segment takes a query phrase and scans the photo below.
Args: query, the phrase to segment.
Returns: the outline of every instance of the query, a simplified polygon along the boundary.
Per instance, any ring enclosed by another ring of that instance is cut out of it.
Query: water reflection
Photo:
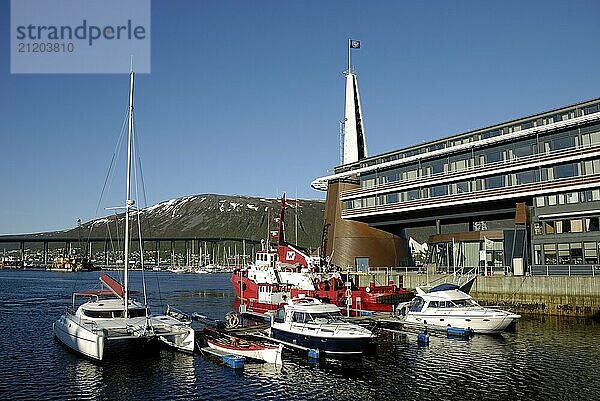
[[[97,363],[73,354],[52,338],[51,326],[69,303],[72,290],[80,288],[92,288],[97,285],[99,273],[63,274],[43,272],[22,272],[0,271],[0,326],[4,329],[0,341],[3,361],[0,365],[0,399],[96,399],[100,400],[149,399],[184,399],[189,400],[224,399],[236,401],[263,399],[281,400],[390,400],[409,399],[478,400],[529,400],[596,399],[600,391],[600,348],[596,345],[600,334],[600,323],[588,320],[551,317],[520,319],[516,332],[495,336],[479,335],[465,341],[432,334],[428,347],[418,347],[415,334],[380,332],[376,354],[361,359],[339,360],[323,359],[314,364],[304,353],[284,352],[284,366],[248,363],[243,370],[233,370],[217,360],[199,355],[186,355],[163,348]],[[230,310],[233,297],[227,275],[170,275],[159,273],[160,289],[149,281],[149,295],[155,304],[170,302],[182,310],[202,312],[214,318],[221,318]]]

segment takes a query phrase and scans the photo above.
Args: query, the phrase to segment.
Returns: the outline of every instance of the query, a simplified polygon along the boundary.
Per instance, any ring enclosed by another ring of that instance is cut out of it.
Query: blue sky
[[[600,3],[593,1],[546,2],[414,1],[165,1],[152,1],[152,73],[137,76],[136,117],[149,204],[181,196],[203,193],[236,194],[272,197],[283,192],[309,198],[323,198],[325,194],[310,189],[310,180],[327,173],[339,160],[338,122],[343,112],[347,38],[360,39],[363,47],[352,55],[358,73],[369,154],[376,154],[599,96],[600,81],[598,44]],[[9,1],[0,2],[0,49],[2,55],[0,66],[0,184],[0,234],[44,231],[74,227],[76,219],[89,220],[93,217],[122,121],[122,113],[127,104],[127,75],[51,74],[11,75],[9,53]]]

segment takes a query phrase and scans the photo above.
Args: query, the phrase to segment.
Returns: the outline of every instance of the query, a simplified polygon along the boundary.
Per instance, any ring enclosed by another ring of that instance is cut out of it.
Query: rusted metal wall
[[[324,240],[324,257],[331,257],[334,264],[341,267],[355,266],[355,257],[369,257],[369,266],[399,266],[407,260],[407,251],[408,247],[405,240],[398,236],[378,229],[373,228],[364,223],[341,219],[342,204],[339,199],[340,192],[358,187],[357,183],[346,181],[329,182],[325,211],[325,222],[326,232]]]

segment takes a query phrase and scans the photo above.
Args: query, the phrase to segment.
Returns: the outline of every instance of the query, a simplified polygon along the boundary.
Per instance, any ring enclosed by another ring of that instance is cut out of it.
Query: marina
[[[293,400],[377,401],[398,400],[600,400],[600,99],[592,66],[597,55],[585,47],[597,35],[599,2],[551,8],[536,2],[514,4],[358,2],[197,2],[105,1],[13,0],[0,5],[11,38],[0,43],[10,58],[0,73],[3,152],[0,179],[5,190],[0,199],[0,400]]]
[[[216,360],[197,354],[189,355],[162,348],[99,364],[67,351],[47,328],[71,301],[69,293],[75,288],[92,288],[97,285],[98,271],[70,274],[25,270],[1,270],[0,275],[0,321],[5,333],[0,338],[0,347],[12,364],[0,364],[0,395],[5,399],[63,399],[67,398],[124,399],[136,397],[203,400],[212,398],[242,401],[259,398],[301,400],[357,399],[374,400],[406,398],[416,399],[430,396],[431,392],[443,392],[448,399],[520,399],[559,400],[566,391],[575,399],[588,399],[593,394],[600,394],[600,383],[595,379],[600,373],[597,361],[600,355],[594,341],[600,334],[600,326],[596,321],[561,317],[522,317],[516,331],[497,335],[477,335],[466,341],[431,334],[428,347],[418,345],[416,332],[383,331],[378,334],[375,354],[352,360],[321,358],[315,365],[305,353],[288,352],[284,348],[282,365],[247,363],[239,372]],[[183,310],[203,312],[213,319],[222,319],[232,308],[235,298],[228,274],[176,275],[164,272],[148,272],[146,278],[150,307],[159,309],[166,304],[174,304]],[[130,284],[135,287],[141,284],[141,272],[133,271]],[[124,376],[128,380],[127,391],[117,394],[111,388],[122,385]]]

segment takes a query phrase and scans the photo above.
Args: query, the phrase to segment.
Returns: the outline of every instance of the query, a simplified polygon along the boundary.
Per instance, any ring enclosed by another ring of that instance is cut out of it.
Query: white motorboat
[[[442,284],[432,288],[427,292],[417,287],[417,294],[412,301],[399,304],[396,310],[396,316],[406,326],[412,327],[445,330],[449,328],[454,328],[487,334],[500,333],[506,330],[511,324],[516,323],[521,316],[510,312],[494,308],[480,306],[471,296],[460,290],[458,286],[453,284]]]
[[[102,360],[105,354],[105,348],[119,348],[145,344],[153,340],[158,340],[176,349],[193,353],[195,343],[194,339],[195,333],[191,326],[191,320],[181,319],[177,315],[169,314],[152,316],[149,311],[144,291],[144,304],[132,298],[128,286],[129,250],[129,231],[130,210],[135,202],[130,198],[131,190],[131,173],[133,134],[133,101],[134,75],[133,70],[130,75],[129,107],[128,122],[127,182],[125,204],[124,263],[124,281],[123,285],[106,274],[102,274],[100,281],[107,288],[103,290],[77,292],[73,294],[73,304],[53,325],[54,334],[62,343],[73,350],[93,359]],[[77,306],[77,300],[86,297],[87,301]]]
[[[287,303],[278,309],[271,320],[270,337],[286,345],[304,350],[309,349],[318,349],[320,353],[344,355],[362,354],[374,340],[374,334],[368,329],[344,320],[339,307],[332,304],[323,303],[315,298],[301,296],[296,298],[289,299]]]

